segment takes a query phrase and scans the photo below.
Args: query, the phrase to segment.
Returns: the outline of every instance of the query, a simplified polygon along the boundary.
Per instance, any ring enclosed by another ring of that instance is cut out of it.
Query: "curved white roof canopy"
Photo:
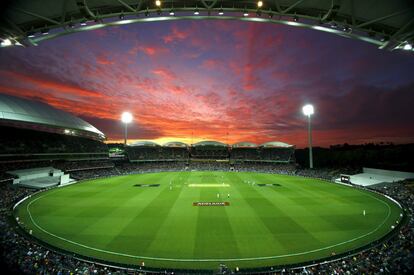
[[[227,144],[215,141],[203,141],[199,142],[191,145],[194,147],[209,146],[224,147],[228,147],[228,145]]]
[[[160,145],[154,142],[150,141],[139,141],[135,142],[129,145],[131,147],[160,147]]]
[[[267,142],[260,145],[260,147],[267,148],[291,148],[295,146],[286,143],[277,141],[272,141],[274,142]]]
[[[62,133],[70,133],[76,135],[86,134],[86,135],[100,139],[104,139],[105,135],[96,128],[87,122],[73,115],[53,107],[43,102],[25,99],[4,94],[0,94],[0,123],[5,124],[22,125],[38,125],[43,127],[41,128],[54,128],[60,129]]]

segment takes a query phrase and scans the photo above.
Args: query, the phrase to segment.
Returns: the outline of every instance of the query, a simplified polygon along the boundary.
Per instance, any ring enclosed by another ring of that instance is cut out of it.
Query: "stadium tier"
[[[139,141],[126,147],[127,156],[131,162],[160,161],[171,161],[175,160],[186,161],[207,161],[211,160],[228,161],[232,163],[245,162],[262,162],[285,163],[294,163],[295,159],[294,155],[295,151],[295,146],[280,142],[271,142],[265,143],[259,146],[253,143],[245,142],[237,143],[231,146],[217,141],[204,141],[193,144],[189,146],[180,142],[173,142],[167,143],[162,146],[150,141]]]
[[[188,151],[187,146],[183,143],[174,142],[165,144],[161,146],[153,142],[147,141],[140,141],[127,146],[126,147],[126,153],[128,157],[131,162],[148,161],[184,161],[188,160]]]
[[[2,94],[0,94],[0,133],[0,162],[21,161],[57,160],[62,159],[72,160],[81,159],[103,159],[108,158],[108,147],[102,142],[105,138],[105,135],[93,126],[85,121],[70,114],[54,108],[51,106],[41,102],[24,99]]]
[[[202,141],[191,145],[190,150],[190,154],[191,158],[196,159],[213,159],[217,160],[224,159],[228,159],[229,157],[229,149],[228,145],[220,142],[214,141]]]

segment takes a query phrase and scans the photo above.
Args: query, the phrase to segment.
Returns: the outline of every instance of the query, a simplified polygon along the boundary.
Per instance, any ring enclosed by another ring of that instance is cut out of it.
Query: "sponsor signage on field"
[[[193,202],[193,206],[228,206],[231,204],[228,202]]]

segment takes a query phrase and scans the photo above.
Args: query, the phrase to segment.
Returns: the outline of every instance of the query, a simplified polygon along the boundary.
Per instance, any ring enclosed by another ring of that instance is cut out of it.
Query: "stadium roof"
[[[4,94],[0,94],[0,123],[10,125],[41,130],[53,130],[55,132],[74,135],[78,135],[101,139],[105,138],[104,134],[96,128],[87,122],[66,112],[62,111],[42,102],[25,99]]]
[[[160,147],[160,145],[154,142],[150,141],[138,141],[136,142],[135,142],[129,145],[129,146],[140,147]]]
[[[162,145],[165,147],[187,147],[189,146],[185,143],[181,142],[168,142]]]
[[[260,147],[269,148],[275,147],[282,148],[290,148],[295,146],[282,142],[274,141],[273,142],[269,142],[261,144]]]
[[[168,0],[161,1],[161,7],[157,7],[154,0],[44,0],[40,1],[28,0],[11,1],[0,17],[0,36],[3,41],[1,46],[24,45],[34,45],[45,40],[72,33],[97,29],[108,26],[114,26],[135,23],[187,19],[210,19],[233,20],[260,22],[269,22],[323,31],[340,36],[362,40],[376,45],[381,48],[392,50],[397,48],[414,51],[411,47],[404,47],[408,44],[412,45],[414,38],[414,1],[410,0],[282,0],[275,1],[263,0],[263,8],[258,8],[257,1],[211,0],[182,0],[178,1]]]
[[[199,142],[191,145],[194,147],[201,146],[214,146],[221,147],[225,147],[229,146],[227,144],[215,141],[203,141]]]
[[[257,148],[258,146],[257,144],[249,142],[238,142],[240,143],[236,143],[231,146],[234,148]]]

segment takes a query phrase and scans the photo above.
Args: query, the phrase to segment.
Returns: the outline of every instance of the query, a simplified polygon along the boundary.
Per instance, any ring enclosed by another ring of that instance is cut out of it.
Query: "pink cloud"
[[[96,58],[96,62],[101,65],[110,65],[114,64],[114,61],[109,59],[107,55],[103,54],[99,54]]]
[[[191,32],[188,30],[181,30],[175,25],[171,28],[171,32],[169,33],[165,36],[163,38],[164,43],[169,44],[167,43],[172,43],[172,42],[186,39],[190,34]]]
[[[152,70],[152,73],[162,78],[167,81],[177,80],[177,75],[172,71],[166,68],[163,68],[159,67],[159,68]]]

